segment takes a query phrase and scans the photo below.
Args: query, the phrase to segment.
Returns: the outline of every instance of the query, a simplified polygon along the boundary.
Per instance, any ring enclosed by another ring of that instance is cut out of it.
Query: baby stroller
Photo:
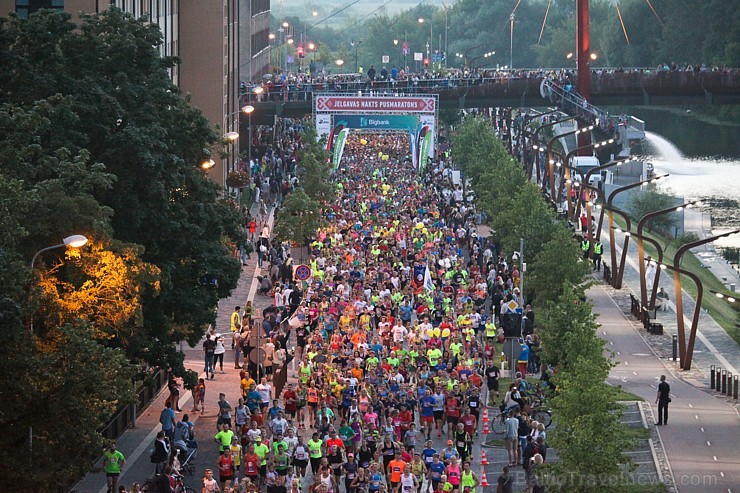
[[[180,462],[182,472],[190,475],[194,475],[195,466],[195,462],[197,455],[198,446],[196,440],[179,440],[174,442],[174,447],[178,455],[178,459]]]

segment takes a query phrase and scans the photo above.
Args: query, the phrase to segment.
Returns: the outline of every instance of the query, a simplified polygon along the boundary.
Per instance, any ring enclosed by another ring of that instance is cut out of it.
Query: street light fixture
[[[317,17],[319,14],[318,12],[314,10],[313,12],[312,10],[312,15],[313,17]]]
[[[251,119],[251,115],[255,109],[252,105],[247,105],[242,108],[242,112],[248,115],[248,130],[249,134],[248,141],[248,162],[250,167],[252,166],[251,159],[251,150],[252,134]]]
[[[201,163],[201,168],[205,170],[207,170],[211,168],[216,164],[214,160],[210,158],[205,160]]]
[[[285,21],[282,23],[282,27],[287,28],[289,27],[289,23],[286,21]]]
[[[674,284],[676,289],[677,297],[675,302],[677,314],[679,349],[681,353],[681,368],[684,370],[690,370],[692,361],[701,304],[701,300],[698,294],[691,326],[688,344],[684,350],[685,336],[685,331],[683,312],[683,302],[681,294],[681,278],[678,270],[681,263],[681,257],[689,250],[725,237],[740,233],[740,229],[736,229],[731,231],[686,244],[679,248],[674,257],[673,269],[674,271]]]
[[[701,200],[693,200],[685,203],[679,206],[674,206],[646,214],[638,221],[637,230],[638,259],[642,259],[644,255],[643,229],[648,221],[659,216],[682,211],[686,208],[696,205],[701,205]],[[648,299],[646,285],[646,270],[644,261],[641,261],[639,265],[640,280],[641,300],[643,306],[648,306]]]
[[[32,257],[30,264],[31,271],[33,269],[37,258],[40,254],[50,250],[61,248],[80,248],[88,243],[88,239],[84,235],[78,234],[74,234],[63,239],[61,243],[49,246],[38,250]],[[32,315],[29,326],[29,330],[32,336],[33,334],[33,316]]]
[[[224,138],[232,142],[236,141],[239,137],[239,133],[234,131],[229,131],[231,132],[227,132],[224,136]]]

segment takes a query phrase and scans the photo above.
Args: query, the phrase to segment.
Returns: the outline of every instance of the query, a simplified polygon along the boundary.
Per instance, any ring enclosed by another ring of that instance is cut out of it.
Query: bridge
[[[296,117],[312,112],[313,92],[356,92],[380,94],[439,94],[439,109],[454,109],[499,106],[518,107],[548,105],[551,94],[542,90],[543,80],[558,81],[559,75],[567,72],[534,70],[491,77],[465,78],[433,78],[414,81],[410,79],[395,82],[383,81],[334,81],[299,85],[293,84],[283,85],[276,84],[271,90],[260,95],[245,95],[244,102],[256,107],[252,117],[254,123],[270,125],[272,116]],[[614,105],[633,105],[740,104],[740,68],[718,71],[697,72],[685,71],[656,71],[636,70],[592,71],[590,104],[600,107]],[[575,74],[569,74],[569,78],[575,85]]]

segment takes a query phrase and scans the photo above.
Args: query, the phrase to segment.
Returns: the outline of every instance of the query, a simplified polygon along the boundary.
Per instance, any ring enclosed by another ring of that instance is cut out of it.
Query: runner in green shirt
[[[106,474],[107,480],[108,491],[113,492],[117,491],[117,483],[123,466],[125,462],[125,458],[123,454],[116,449],[116,442],[111,442],[111,443],[104,453],[104,470]]]

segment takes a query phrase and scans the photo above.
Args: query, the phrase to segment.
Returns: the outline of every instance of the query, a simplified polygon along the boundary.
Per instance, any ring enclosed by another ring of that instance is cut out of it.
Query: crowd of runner
[[[474,493],[482,480],[473,469],[473,443],[480,439],[482,407],[502,402],[514,421],[506,435],[510,468],[523,463],[530,472],[546,457],[545,431],[526,415],[527,374],[539,373],[537,358],[538,342],[528,322],[515,380],[500,393],[502,318],[524,304],[519,291],[520,273],[492,243],[477,235],[475,206],[453,182],[451,172],[442,160],[421,176],[411,159],[406,135],[382,134],[351,134],[335,176],[336,198],[325,210],[326,221],[308,247],[307,261],[312,279],[303,283],[293,280],[291,248],[266,241],[262,272],[269,271],[271,306],[257,314],[251,302],[233,311],[230,337],[206,336],[206,376],[194,391],[193,413],[204,412],[206,379],[214,372],[213,354],[231,344],[237,368],[244,362],[234,394],[218,396],[218,429],[213,439],[221,454],[216,465],[206,470],[201,491],[348,493]],[[187,414],[178,423],[173,409],[170,421],[158,438],[163,447],[192,439],[192,424]],[[157,472],[173,481],[188,456],[172,452],[158,457]],[[504,492],[511,491],[512,479],[507,469],[498,479]],[[259,367],[244,357],[260,347],[264,356]],[[211,431],[199,429],[200,447],[210,446],[202,441]],[[532,323],[535,314],[526,306]]]

